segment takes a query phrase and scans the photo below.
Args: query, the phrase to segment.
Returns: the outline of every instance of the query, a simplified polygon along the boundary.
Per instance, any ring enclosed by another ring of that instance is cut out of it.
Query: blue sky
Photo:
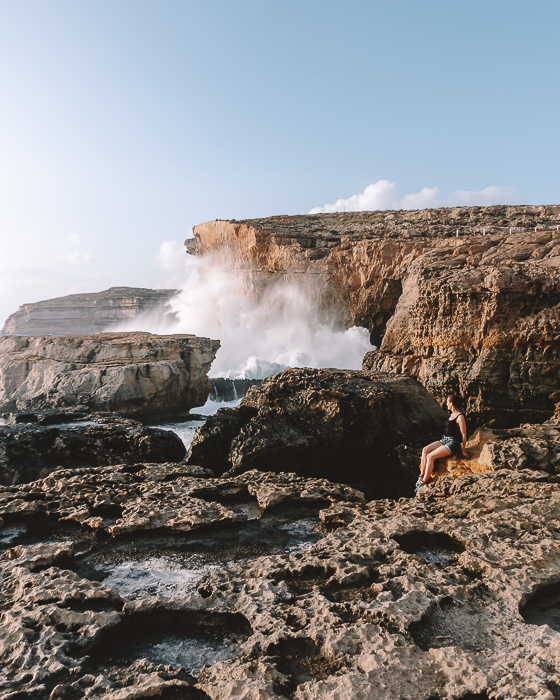
[[[361,0],[284,0],[280,3],[251,0],[0,0],[0,323],[22,303],[80,291],[98,291],[113,285],[164,286],[180,284],[183,240],[195,223],[218,218],[245,218],[306,212],[374,189],[357,201],[366,206],[426,206],[464,201],[559,202],[559,49],[560,4],[555,0],[518,1],[514,0],[394,0],[390,3]]]

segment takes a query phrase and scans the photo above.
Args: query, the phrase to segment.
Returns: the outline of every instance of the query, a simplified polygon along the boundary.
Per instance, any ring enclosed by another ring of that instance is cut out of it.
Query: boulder
[[[303,476],[323,477],[347,483],[367,483],[370,491],[378,495],[402,495],[410,491],[417,475],[399,459],[397,446],[408,447],[418,440],[441,434],[445,413],[417,381],[404,376],[345,370],[323,369],[288,369],[276,376],[266,379],[260,387],[252,387],[238,408],[221,409],[195,432],[188,459],[189,463],[201,465],[221,474],[230,469],[235,473],[253,469],[269,471],[293,471]]]
[[[145,333],[105,333],[89,336],[0,336],[0,411],[66,407],[80,405],[94,411],[114,411],[127,415],[176,416],[188,414],[189,408],[205,404],[210,388],[207,373],[219,347],[219,341],[187,335],[170,335],[162,336]]]
[[[186,449],[178,436],[171,431],[131,424],[109,424],[103,425],[46,425],[20,424],[0,427],[0,483],[5,484],[25,483],[40,478],[61,467],[91,467],[120,464],[135,464],[142,461],[157,462],[179,462],[185,457]]]

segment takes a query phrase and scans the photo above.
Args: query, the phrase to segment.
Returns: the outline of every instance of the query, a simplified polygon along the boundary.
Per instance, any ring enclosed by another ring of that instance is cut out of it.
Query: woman
[[[462,404],[461,398],[453,394],[447,397],[446,401],[446,405],[450,413],[444,436],[438,441],[432,443],[423,448],[420,469],[421,473],[420,478],[422,483],[427,483],[432,473],[434,466],[434,461],[439,458],[445,457],[462,451],[463,457],[468,458],[466,447],[467,434],[465,417],[460,409]]]

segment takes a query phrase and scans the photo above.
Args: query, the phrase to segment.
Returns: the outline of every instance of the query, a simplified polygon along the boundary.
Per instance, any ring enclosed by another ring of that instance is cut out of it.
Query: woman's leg
[[[424,474],[422,480],[427,483],[432,473],[434,466],[434,461],[439,458],[446,457],[452,454],[452,451],[440,443],[440,446],[428,454],[426,460],[426,466]]]
[[[442,444],[439,440],[424,447],[422,451],[421,463],[420,467],[421,475],[422,479],[426,470],[426,463],[428,454],[437,449],[437,448],[442,446]]]

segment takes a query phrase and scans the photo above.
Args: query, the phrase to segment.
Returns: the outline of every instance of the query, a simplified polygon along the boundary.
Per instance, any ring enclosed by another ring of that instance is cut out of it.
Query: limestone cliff
[[[186,414],[190,408],[204,404],[211,389],[207,374],[219,346],[219,341],[187,335],[158,336],[147,333],[107,333],[87,336],[0,336],[0,410],[8,411],[31,408],[35,409],[82,405],[97,411],[115,411],[127,414]]]
[[[112,326],[134,318],[141,313],[150,312],[156,313],[162,317],[171,314],[166,304],[177,290],[161,289],[156,290],[140,288],[120,287],[113,287],[102,292],[75,294],[23,305],[5,321],[2,333],[22,335],[40,335],[89,334],[101,332]]]
[[[242,221],[214,221],[194,227],[194,239],[186,242],[188,252],[203,255],[217,254],[227,257],[231,265],[243,268],[256,296],[273,278],[288,277],[313,281],[317,300],[323,313],[346,325],[355,324],[367,327],[380,350],[366,357],[364,369],[406,373],[419,379],[439,401],[451,390],[468,395],[468,409],[477,422],[496,417],[505,422],[548,419],[560,394],[560,206],[496,206],[416,211],[339,213]]]

